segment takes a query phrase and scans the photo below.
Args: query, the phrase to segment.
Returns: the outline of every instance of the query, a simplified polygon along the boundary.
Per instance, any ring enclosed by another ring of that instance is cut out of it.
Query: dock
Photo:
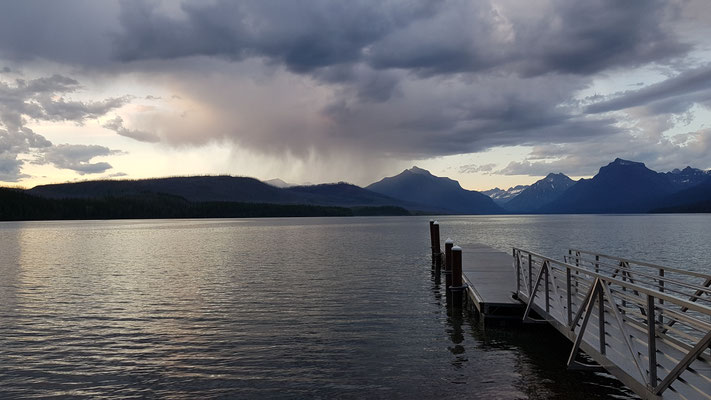
[[[574,370],[607,371],[644,399],[654,400],[677,399],[711,399],[711,274],[695,272],[571,248],[561,261],[526,250],[514,247],[510,255],[477,243],[455,244],[450,238],[445,243],[445,253],[440,252],[438,222],[430,221],[432,245],[433,274],[439,276],[442,264],[447,279],[446,288],[448,307],[461,310],[467,308],[479,314],[484,325],[508,325],[515,320],[520,324],[549,324],[573,344],[566,368]],[[582,351],[589,357],[583,361],[578,357]]]
[[[462,267],[463,279],[473,307],[475,307],[480,316],[480,321],[485,325],[503,325],[520,324],[525,310],[525,304],[516,298],[515,271],[512,256],[480,243],[461,244],[462,250]]]

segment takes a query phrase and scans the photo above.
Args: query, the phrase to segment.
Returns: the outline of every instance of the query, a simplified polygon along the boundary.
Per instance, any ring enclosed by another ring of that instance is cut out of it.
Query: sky
[[[551,172],[562,172],[572,177],[588,177],[617,157],[642,162],[661,172],[684,167],[711,168],[711,3],[707,0],[474,0],[390,1],[262,0],[156,1],[29,1],[0,3],[0,185],[25,187],[66,181],[225,174],[269,179],[278,177],[290,183],[352,182],[363,186],[415,165],[460,181],[464,188],[479,190],[531,183]]]

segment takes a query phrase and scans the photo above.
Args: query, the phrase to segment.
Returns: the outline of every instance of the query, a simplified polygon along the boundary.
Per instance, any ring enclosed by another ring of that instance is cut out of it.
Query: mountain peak
[[[425,206],[431,210],[441,210],[449,213],[466,214],[486,214],[499,213],[503,210],[496,205],[491,198],[479,192],[463,189],[458,181],[445,177],[439,177],[432,174],[428,171],[415,166],[395,176],[385,178],[366,187],[366,189],[397,199],[402,199]]]
[[[562,173],[549,173],[543,180],[551,182],[562,179],[569,180],[570,178],[566,175]]]
[[[644,163],[627,160],[621,159],[622,158],[617,158],[607,166],[614,166],[612,165],[619,166],[640,166],[645,167]]]
[[[706,172],[705,171],[695,168],[688,166],[682,169],[676,168],[669,172],[670,174],[679,175],[686,174],[684,175],[699,174],[703,174]]]
[[[416,166],[414,166],[411,168],[404,171],[409,172],[414,174],[427,175],[433,175],[427,170],[423,169]]]
[[[523,190],[516,196],[506,203],[505,207],[514,212],[533,212],[558,198],[563,193],[576,182],[563,173],[549,173],[546,177],[541,179]]]

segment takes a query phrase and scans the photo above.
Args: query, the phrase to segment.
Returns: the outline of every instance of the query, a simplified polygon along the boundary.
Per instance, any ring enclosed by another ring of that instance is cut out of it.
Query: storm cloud
[[[678,120],[689,117],[695,104],[708,110],[711,94],[709,64],[691,62],[691,54],[704,43],[693,33],[704,26],[703,2],[674,0],[534,0],[524,3],[508,0],[405,0],[335,2],[323,0],[292,2],[266,0],[228,1],[115,1],[98,3],[77,0],[59,4],[33,1],[0,4],[0,60],[13,72],[27,65],[46,72],[41,78],[0,82],[0,111],[8,136],[26,126],[23,120],[84,122],[109,116],[98,124],[124,137],[153,145],[198,147],[217,142],[278,159],[286,157],[299,159],[332,158],[372,160],[409,160],[486,151],[497,147],[532,146],[531,158],[502,169],[500,173],[529,173],[550,162],[568,163],[578,171],[585,168],[582,157],[597,165],[618,151],[599,152],[594,148],[603,142],[616,146],[640,143],[646,151],[637,155],[665,163],[663,152],[679,150],[684,145],[649,130],[668,129]],[[663,72],[667,79],[628,91],[585,98],[581,95],[610,75],[642,67]],[[129,92],[111,97],[78,100],[70,98],[87,80],[99,84],[124,77],[156,91],[135,96]],[[66,164],[45,156],[45,162],[82,168],[91,159]],[[19,177],[21,161],[4,163],[4,169]],[[704,130],[695,128],[686,133],[691,140],[703,140]],[[6,159],[38,147],[26,146],[6,155]],[[59,65],[73,74],[48,73]],[[711,165],[711,156],[694,158]],[[139,98],[157,105],[140,106]],[[548,148],[549,158],[536,158]],[[47,26],[34,22],[47,19]]]
[[[678,107],[687,108],[692,104],[711,101],[711,63],[701,67],[685,71],[671,78],[635,91],[627,91],[611,99],[595,103],[587,107],[586,112],[591,113],[600,113],[621,110],[637,106],[652,105],[657,112],[679,112],[684,110]]]

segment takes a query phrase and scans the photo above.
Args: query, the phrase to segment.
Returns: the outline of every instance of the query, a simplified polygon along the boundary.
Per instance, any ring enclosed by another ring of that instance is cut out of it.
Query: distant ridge
[[[248,177],[218,176],[197,176],[126,180],[103,180],[43,185],[28,190],[6,189],[4,200],[0,201],[0,213],[12,204],[17,216],[23,209],[20,193],[26,195],[27,203],[55,208],[55,215],[89,215],[76,208],[78,203],[64,200],[81,200],[89,206],[104,210],[93,216],[160,215],[325,215],[330,213],[355,215],[401,215],[409,213],[427,214],[578,213],[711,212],[711,172],[690,167],[659,173],[648,168],[642,163],[618,158],[604,167],[592,178],[575,182],[562,173],[552,173],[528,187],[518,186],[504,191],[497,188],[487,192],[504,205],[506,211],[483,193],[462,188],[458,181],[436,176],[421,168],[412,167],[395,176],[387,177],[364,188],[344,182],[328,184],[293,186],[279,179],[264,182]],[[342,207],[346,209],[270,208],[266,205],[298,205],[320,207]],[[41,202],[35,198],[63,201],[54,203]],[[155,207],[161,204],[170,210],[162,211]],[[155,214],[135,212],[155,209]],[[33,216],[49,215],[29,210]],[[505,202],[505,197],[517,193]],[[288,185],[282,188],[274,185]]]
[[[490,197],[498,205],[502,206],[512,199],[519,195],[523,191],[529,187],[529,185],[518,185],[505,190],[501,189],[497,187],[486,191],[480,192]]]
[[[550,173],[544,178],[536,182],[505,203],[504,208],[509,211],[520,213],[535,213],[543,207],[559,198],[566,191],[577,182],[562,173]]]
[[[191,177],[178,177],[132,180],[105,180],[58,184],[40,185],[27,191],[31,194],[51,198],[100,198],[110,196],[116,197],[149,193],[158,193],[179,196],[189,201],[234,201],[239,202],[295,204],[302,200],[299,196],[276,187],[264,183],[254,178],[225,176],[193,176]]]
[[[269,185],[279,188],[285,188],[290,187],[295,185],[290,184],[278,178],[274,178],[276,179],[272,179],[264,181],[263,182]]]
[[[45,185],[38,186],[27,191],[28,194],[54,199],[65,199],[78,198],[82,199],[115,197],[138,196],[154,194],[177,196],[191,202],[229,202],[275,204],[295,204],[350,207],[361,206],[397,206],[419,211],[426,211],[425,207],[412,203],[389,197],[357,186],[342,182],[338,183],[280,188],[265,183],[253,178],[225,176],[195,176],[133,180],[107,180]]]
[[[305,217],[399,215],[411,215],[405,208],[393,206],[373,206],[345,207],[296,204],[250,203],[218,201],[192,202],[178,196],[148,193],[137,195],[128,195],[117,197],[52,199],[29,194],[24,191],[15,189],[0,188],[0,221],[53,220],[122,219],[189,218],[248,218],[271,217]]]
[[[336,183],[299,186],[294,186],[286,188],[285,190],[298,196],[302,197],[315,204],[324,205],[355,206],[373,206],[396,205],[413,209],[424,210],[423,206],[390,197],[344,182]]]
[[[680,190],[688,189],[701,183],[711,178],[711,171],[706,171],[688,166],[682,170],[676,169],[665,174],[675,189]]]
[[[706,179],[699,184],[662,198],[652,212],[662,212],[707,213],[711,213],[711,174],[707,174]]]
[[[366,187],[366,189],[391,197],[412,202],[458,214],[498,214],[504,212],[491,198],[479,192],[463,189],[458,182],[449,178],[433,176],[429,171],[416,167],[412,167],[395,176],[385,178]]]
[[[547,213],[638,213],[647,212],[655,206],[664,197],[672,193],[675,189],[665,174],[655,172],[646,167],[643,163],[630,161],[617,158],[611,163],[601,168],[596,176],[590,179],[582,179],[568,189],[558,198],[542,208],[541,211]]]

